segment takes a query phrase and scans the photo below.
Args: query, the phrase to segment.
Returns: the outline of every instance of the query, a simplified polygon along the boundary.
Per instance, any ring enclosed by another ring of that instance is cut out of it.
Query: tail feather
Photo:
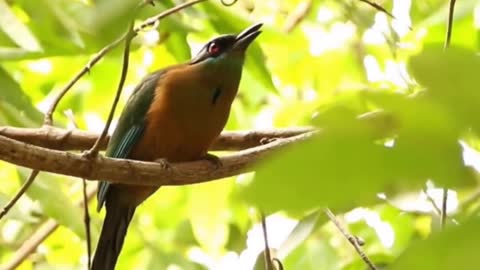
[[[110,208],[107,202],[106,215],[94,257],[91,270],[114,270],[119,255],[122,248],[129,224],[134,214],[136,207],[114,207],[114,204]]]

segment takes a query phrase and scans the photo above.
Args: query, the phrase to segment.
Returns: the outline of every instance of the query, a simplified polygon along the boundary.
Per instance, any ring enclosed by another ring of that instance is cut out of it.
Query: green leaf
[[[61,192],[62,188],[61,184],[65,182],[65,179],[58,179],[57,177],[50,174],[39,174],[35,180],[27,191],[27,195],[33,200],[37,200],[41,206],[46,215],[55,219],[56,221],[70,229],[80,237],[85,239],[85,233],[83,219],[83,214],[82,210],[74,205],[69,197],[65,193]],[[20,173],[25,180],[30,173],[20,169]]]
[[[417,25],[417,27],[423,26],[424,27],[439,25],[445,26],[445,20],[448,15],[450,7],[450,2],[440,2],[437,9],[428,9],[428,16],[423,16],[420,21]],[[459,2],[455,5],[455,9],[454,16],[455,24],[462,19],[467,16],[472,16],[472,11],[478,4],[478,0],[467,0]]]
[[[292,231],[287,238],[281,245],[278,250],[278,254],[280,258],[284,258],[299,246],[305,242],[306,240],[312,233],[317,226],[319,219],[321,215],[321,210],[317,210],[301,219]],[[326,220],[325,216],[322,216],[325,222]]]
[[[324,240],[324,238],[316,239],[316,241],[307,241],[306,243],[295,250],[286,258],[282,260],[285,269],[291,269],[314,270],[323,269],[334,270],[338,270],[342,269],[342,258],[338,252],[329,242]]]
[[[51,11],[61,23],[68,32],[67,32],[70,36],[72,42],[76,45],[81,48],[85,48],[85,44],[83,40],[78,31],[81,26],[77,17],[76,19],[74,15],[86,13],[82,9],[75,5],[71,5],[71,1],[59,1],[45,0],[46,5],[48,6]],[[68,12],[70,8],[72,12]]]
[[[189,47],[187,41],[187,33],[185,32],[170,32],[172,33],[168,33],[168,37],[165,43],[165,44],[167,48],[172,54],[176,59],[177,61],[182,62],[187,60],[191,58],[190,48]]]
[[[41,123],[42,115],[31,103],[30,98],[25,94],[16,81],[12,79],[8,73],[4,69],[0,68],[0,112],[7,116],[10,122],[22,126],[31,126],[35,123]]]
[[[480,93],[477,86],[480,85],[480,76],[478,76],[478,70],[480,70],[480,58],[474,51],[466,49],[453,47],[443,52],[441,45],[433,45],[426,48],[419,54],[411,58],[409,63],[409,67],[416,80],[423,86],[427,88],[427,97],[446,109],[447,114],[456,118],[452,120],[464,125],[473,126],[478,133],[480,130]]]
[[[139,1],[131,0],[119,0],[115,1],[115,5],[112,5],[111,1],[101,0],[97,4],[94,14],[94,19],[90,21],[90,26],[95,30],[96,34],[101,36],[107,40],[115,40],[126,32],[130,23],[134,18],[139,6]]]
[[[457,226],[449,227],[445,230],[431,236],[429,239],[410,244],[410,247],[388,268],[393,270],[400,269],[419,269],[452,270],[450,269],[462,270],[473,269],[472,263],[478,262],[478,251],[477,247],[480,240],[480,234],[477,232],[480,227],[480,219],[476,218]]]
[[[4,0],[0,0],[0,28],[18,45],[22,48],[29,51],[41,51],[42,49],[40,45],[34,35],[30,31],[16,16]]]
[[[394,193],[400,190],[414,190],[421,187],[426,180],[433,179],[440,184],[456,186],[472,183],[473,179],[463,162],[461,147],[456,137],[444,130],[442,125],[424,125],[422,130],[415,119],[422,119],[420,115],[412,114],[416,110],[408,111],[407,116],[400,116],[402,127],[393,147],[386,146],[373,135],[378,133],[377,128],[370,123],[356,118],[355,113],[348,109],[336,106],[322,113],[316,121],[324,130],[307,141],[294,144],[271,155],[257,171],[255,179],[244,191],[245,198],[253,203],[271,211],[285,210],[293,212],[311,210],[322,206],[346,208],[369,204],[376,200],[375,193],[389,191]]]
[[[0,47],[0,60],[16,60],[20,59],[37,58],[41,56],[43,54],[40,52],[34,52],[24,49],[20,48],[6,47]]]
[[[278,153],[258,169],[255,179],[245,191],[245,195],[248,200],[272,212],[277,210],[302,211],[324,206],[333,207],[339,205],[343,207],[371,202],[375,197],[375,193],[379,192],[388,181],[389,167],[386,157],[387,149],[373,143],[353,127],[343,134],[321,134],[309,140],[284,149]]]
[[[254,265],[253,270],[267,270],[268,268],[266,264],[266,255],[264,250],[258,254]],[[278,263],[274,260],[277,256],[276,255],[276,250],[272,249],[270,251],[270,256],[273,261],[272,263],[273,269],[270,270],[278,270],[282,269],[278,266]]]
[[[5,216],[6,219],[14,219],[27,223],[38,221],[39,220],[30,215],[27,215],[20,205],[23,202],[20,200],[15,204]],[[3,208],[12,198],[12,196],[8,196],[2,192],[0,192],[0,207]]]
[[[228,197],[233,183],[230,181],[218,181],[203,184],[191,188],[191,193],[188,202],[188,211],[194,235],[202,247],[204,247],[211,252],[215,252],[221,250],[228,241],[229,228],[227,222],[225,214],[227,211]]]

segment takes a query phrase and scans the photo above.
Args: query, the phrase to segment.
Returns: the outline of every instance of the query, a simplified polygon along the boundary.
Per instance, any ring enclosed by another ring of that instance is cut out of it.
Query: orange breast
[[[146,117],[147,122],[143,136],[130,153],[129,158],[138,160],[153,161],[157,159],[164,158],[171,162],[193,161],[202,158],[215,138],[219,135],[225,125],[229,115],[230,108],[237,91],[241,73],[226,73],[222,76],[218,76],[219,72],[208,68],[204,65],[183,65],[166,72],[159,81],[156,87],[155,96]],[[129,204],[139,204],[159,187],[145,186],[131,186],[117,185],[117,189],[121,192],[121,197]],[[213,97],[216,89],[222,89],[220,94],[213,103]]]
[[[204,77],[196,77],[201,72],[185,72],[182,68],[167,74],[160,82],[157,88],[154,100],[147,115],[147,125],[142,139],[133,150],[130,157],[134,159],[145,160],[152,160],[163,158],[173,162],[196,160],[205,155],[210,145],[223,129],[228,118],[230,107],[237,89],[226,89],[215,104],[212,103],[212,96],[216,86],[222,78],[217,78],[209,80]],[[179,76],[184,80],[171,80]],[[180,75],[175,73],[183,73]]]

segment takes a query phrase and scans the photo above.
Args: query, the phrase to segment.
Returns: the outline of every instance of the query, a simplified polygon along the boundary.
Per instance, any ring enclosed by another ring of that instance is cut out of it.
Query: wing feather
[[[106,157],[119,158],[127,158],[133,148],[141,139],[143,135],[143,132],[147,124],[146,116],[154,97],[156,85],[166,71],[167,70],[161,70],[151,74],[143,79],[143,81],[135,88],[126,105],[121,115],[116,128],[112,136],[106,152]],[[105,202],[109,188],[111,184],[105,181],[99,182],[99,187],[97,195],[98,202],[97,209],[99,211]]]

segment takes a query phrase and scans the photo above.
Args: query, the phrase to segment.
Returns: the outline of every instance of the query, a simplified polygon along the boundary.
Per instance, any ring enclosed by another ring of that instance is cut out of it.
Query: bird
[[[196,55],[188,62],[167,67],[149,74],[136,86],[129,98],[121,114],[117,125],[110,139],[105,156],[113,158],[147,161],[159,161],[160,166],[167,168],[171,162],[184,162],[205,159],[221,166],[220,158],[208,153],[208,149],[223,129],[228,119],[232,103],[238,91],[247,49],[261,32],[262,23],[256,23],[238,34],[228,34],[217,37],[207,42]],[[137,207],[158,190],[159,186],[129,185],[100,181],[97,194],[99,212],[105,204],[106,214],[92,264],[91,270],[114,270],[130,223]]]

